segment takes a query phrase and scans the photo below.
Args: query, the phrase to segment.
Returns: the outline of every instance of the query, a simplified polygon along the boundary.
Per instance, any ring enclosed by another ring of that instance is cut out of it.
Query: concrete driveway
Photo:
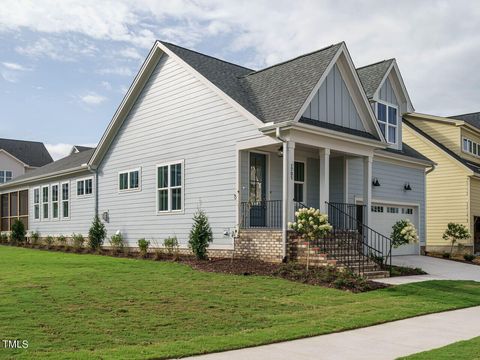
[[[430,280],[471,280],[480,282],[480,266],[476,265],[472,265],[454,261],[425,256],[413,255],[407,256],[394,256],[391,261],[394,265],[410,267],[419,267],[429,274],[427,275],[396,277],[383,279],[379,279],[380,282],[391,284],[402,284]]]

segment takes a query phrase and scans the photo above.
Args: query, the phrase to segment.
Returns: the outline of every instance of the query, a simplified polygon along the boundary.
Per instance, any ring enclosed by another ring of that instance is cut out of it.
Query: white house
[[[402,142],[402,114],[414,111],[395,59],[355,69],[345,43],[340,43],[261,70],[256,71],[168,43],[157,40],[96,148],[74,153],[66,158],[24,175],[0,187],[3,199],[24,189],[29,191],[29,229],[45,235],[87,233],[94,214],[98,213],[104,220],[109,234],[120,230],[132,247],[140,237],[161,242],[166,237],[176,235],[182,246],[186,247],[193,214],[200,206],[207,213],[214,233],[211,253],[232,251],[235,245],[242,253],[278,262],[287,255],[287,222],[293,220],[295,209],[304,206],[315,207],[329,213],[335,226],[344,227],[347,219],[363,229],[388,238],[393,224],[399,219],[410,218],[420,232],[420,244],[405,245],[393,251],[397,254],[418,254],[425,241],[425,171],[432,167],[432,162]],[[2,211],[2,230],[9,230],[3,220],[16,215]],[[369,239],[372,251],[377,245]]]

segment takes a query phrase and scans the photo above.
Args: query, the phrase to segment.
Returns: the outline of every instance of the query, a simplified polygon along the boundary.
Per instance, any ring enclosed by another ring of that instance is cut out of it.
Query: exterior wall
[[[340,202],[338,203],[346,202],[344,198],[344,157],[336,157],[330,159],[330,180],[329,178],[330,190],[329,197],[331,202]]]
[[[235,241],[235,257],[246,258],[250,258],[269,262],[280,263],[283,258],[282,231],[268,230],[245,230],[241,229],[239,236]]]
[[[381,186],[372,188],[372,201],[410,205],[417,205],[419,208],[419,227],[418,231],[421,243],[425,242],[426,235],[425,222],[426,217],[425,208],[425,193],[426,189],[425,178],[425,169],[422,167],[416,167],[404,166],[375,157],[373,162],[372,171],[372,178],[378,178]],[[348,162],[348,188],[349,202],[354,203],[359,199],[363,198],[363,164],[361,158],[350,158]],[[405,182],[409,182],[412,188],[412,191],[404,191]],[[383,234],[388,236],[390,234]]]
[[[474,217],[480,217],[480,180],[472,177],[470,180],[470,212],[469,221],[470,233],[472,237],[469,241],[465,241],[465,245],[472,245],[473,247],[474,241]],[[475,249],[476,252],[480,251],[480,249]]]
[[[162,242],[166,237],[176,235],[180,244],[186,245],[192,224],[192,217],[199,206],[204,209],[209,218],[214,234],[213,247],[231,247],[233,242],[232,235],[236,226],[237,194],[236,183],[237,179],[236,142],[243,139],[257,137],[260,133],[255,125],[236,111],[224,100],[174,60],[165,55],[160,60],[119,131],[99,168],[99,213],[108,211],[110,221],[105,225],[110,235],[120,230],[131,245],[135,245],[139,237]],[[178,160],[184,160],[184,211],[176,214],[157,214],[157,203],[156,167],[160,164]],[[141,167],[141,191],[118,193],[118,172]]]
[[[3,171],[12,171],[12,179],[24,174],[25,173],[25,169],[24,165],[9,155],[4,152],[0,152],[0,170]]]
[[[468,213],[469,191],[469,187],[468,174],[463,166],[427,141],[419,136],[408,127],[404,126],[404,138],[406,143],[429,158],[437,164],[435,170],[426,176],[426,184],[427,192],[426,196],[427,206],[426,220],[427,224],[427,250],[434,247],[445,246],[445,242],[442,238],[443,233],[449,221],[463,224],[470,228],[471,226]]]
[[[41,237],[63,235],[69,237],[74,233],[78,233],[88,237],[88,232],[95,214],[95,177],[90,173],[86,173],[70,178],[60,178],[46,182],[42,182],[29,186],[29,217],[30,231],[35,231],[39,232]],[[62,219],[60,214],[59,219],[52,219],[51,216],[52,209],[51,202],[49,207],[50,217],[48,220],[44,220],[41,215],[40,220],[34,220],[33,193],[35,188],[40,187],[40,192],[43,185],[50,185],[49,195],[51,200],[51,185],[59,185],[64,182],[69,182],[70,190],[70,215],[69,219]],[[76,181],[87,177],[93,177],[93,189],[94,193],[85,197],[78,197],[76,191]]]
[[[349,92],[342,77],[337,65],[335,65],[326,78],[304,113],[303,116],[311,119],[333,124],[358,130],[366,131],[353,102]]]

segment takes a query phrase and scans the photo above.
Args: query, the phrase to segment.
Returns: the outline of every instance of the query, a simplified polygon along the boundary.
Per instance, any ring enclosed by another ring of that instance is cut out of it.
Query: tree
[[[13,243],[22,243],[24,242],[26,233],[24,224],[20,220],[16,219],[12,225],[11,232],[11,238]]]
[[[299,233],[307,243],[307,260],[306,269],[309,270],[310,246],[311,242],[327,234],[332,230],[332,226],[328,223],[328,215],[320,213],[320,210],[312,208],[302,208],[295,213],[296,217],[296,221],[292,223],[289,223],[289,227]]]
[[[189,246],[197,258],[198,259],[207,259],[207,249],[209,245],[213,240],[213,235],[212,230],[209,224],[208,218],[203,210],[198,209],[193,218],[194,223],[193,223],[189,238]]]
[[[97,250],[102,246],[107,234],[107,232],[104,225],[100,220],[98,216],[99,215],[96,215],[89,230],[89,247],[94,250]]]
[[[453,223],[452,222],[447,224],[447,228],[444,233],[443,235],[443,239],[451,242],[451,246],[450,255],[451,253],[452,255],[453,251],[454,244],[460,240],[462,240],[470,238],[470,235],[468,230],[463,224]]]

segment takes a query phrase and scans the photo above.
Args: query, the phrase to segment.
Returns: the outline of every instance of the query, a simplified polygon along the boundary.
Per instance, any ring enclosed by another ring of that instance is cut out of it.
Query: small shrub
[[[89,247],[93,250],[99,250],[103,244],[107,234],[104,224],[101,222],[100,218],[96,215],[89,230]]]
[[[37,245],[39,243],[40,233],[35,231],[30,234],[30,239],[31,245]]]
[[[164,238],[163,246],[164,246],[166,250],[168,255],[173,256],[178,259],[179,251],[179,247],[178,240],[176,236],[172,236],[174,237],[169,237],[165,239]]]
[[[113,252],[116,253],[123,251],[125,244],[122,234],[119,232],[112,236],[111,237],[109,242]]]
[[[78,250],[82,248],[83,248],[85,240],[83,235],[81,234],[75,234],[75,232],[72,236],[73,244],[74,249]]]
[[[208,218],[203,210],[198,209],[193,218],[194,223],[190,232],[189,241],[189,247],[191,248],[197,259],[207,259],[207,249],[209,245],[213,240],[213,233],[211,228],[209,224]]]
[[[50,236],[47,236],[44,240],[47,247],[48,248],[53,245],[54,241],[54,237],[49,235]]]
[[[447,224],[447,228],[442,236],[444,240],[448,241],[451,243],[451,247],[450,254],[452,254],[454,245],[460,240],[464,240],[470,238],[470,235],[468,230],[463,224],[453,223],[452,222]]]
[[[11,239],[13,243],[22,243],[25,241],[25,237],[26,233],[24,224],[20,220],[16,219],[12,225],[11,234]]]
[[[470,254],[468,253],[463,255],[464,259],[465,260],[469,262],[471,262],[477,257],[473,254]]]
[[[57,238],[57,243],[61,246],[66,246],[67,242],[67,238],[65,236],[61,235],[60,234]]]
[[[451,253],[445,252],[442,254],[442,257],[446,259],[450,259],[451,255]]]
[[[1,233],[0,234],[0,243],[7,244],[9,240],[9,237],[7,233],[3,232]]]
[[[145,240],[147,239],[141,238],[143,239],[139,239],[137,243],[138,243],[138,247],[140,251],[140,253],[142,257],[145,257],[148,252],[148,249],[150,245],[150,241]]]
[[[412,243],[418,243],[418,235],[416,230],[414,226],[409,219],[403,219],[398,221],[394,224],[392,228],[392,232],[390,236],[392,241],[392,247],[397,248],[402,245]]]

